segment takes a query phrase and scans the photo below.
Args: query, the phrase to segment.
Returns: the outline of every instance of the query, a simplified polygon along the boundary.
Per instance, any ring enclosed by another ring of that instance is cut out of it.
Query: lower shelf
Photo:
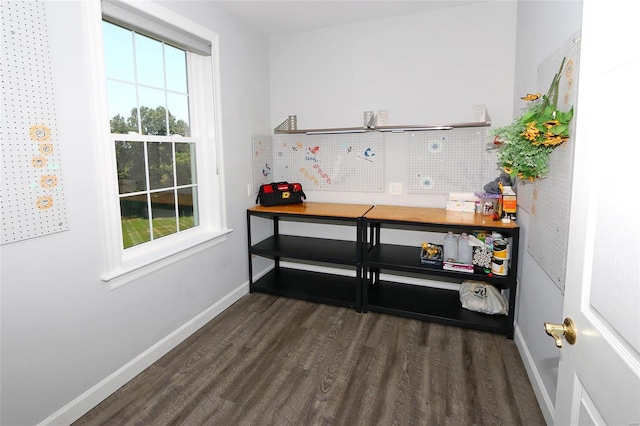
[[[365,303],[363,307],[364,311],[378,312],[449,325],[503,334],[509,338],[513,338],[513,325],[511,316],[497,315],[490,315],[472,311],[462,308],[459,298],[459,292],[455,290],[447,290],[385,281],[381,281],[373,285],[369,285],[364,296]]]
[[[320,303],[352,308],[361,311],[361,297],[358,280],[352,277],[285,268],[280,267],[272,270],[251,285],[251,291],[254,291]]]

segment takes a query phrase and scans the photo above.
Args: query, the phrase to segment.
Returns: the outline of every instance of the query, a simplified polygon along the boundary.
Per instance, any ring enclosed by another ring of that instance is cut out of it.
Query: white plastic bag
[[[506,298],[496,287],[484,282],[467,280],[462,283],[459,291],[460,295],[460,299],[463,308],[474,311],[490,314],[507,315],[508,311],[508,306]]]

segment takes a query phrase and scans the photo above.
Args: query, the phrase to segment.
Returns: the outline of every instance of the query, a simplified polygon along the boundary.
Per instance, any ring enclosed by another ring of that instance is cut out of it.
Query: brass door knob
[[[554,338],[556,347],[561,348],[562,346],[562,340],[560,336],[564,336],[567,342],[572,345],[576,342],[577,337],[575,324],[571,318],[567,317],[562,324],[557,324],[545,322],[544,325],[544,329],[547,334]]]

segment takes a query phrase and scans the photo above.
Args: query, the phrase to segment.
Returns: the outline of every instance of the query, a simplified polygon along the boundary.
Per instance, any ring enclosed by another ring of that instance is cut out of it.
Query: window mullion
[[[175,142],[171,142],[172,149],[173,181],[174,205],[175,216],[176,218],[176,225],[177,233],[181,231],[180,227],[179,202],[178,192],[177,171],[177,163]]]
[[[163,77],[164,103],[165,107],[165,117],[166,129],[165,136],[171,136],[170,124],[169,119],[169,106],[167,88],[168,88],[167,81],[167,75],[166,52],[166,44],[162,41],[162,55]]]
[[[138,134],[142,135],[142,129],[140,107],[140,96],[139,89],[140,87],[138,75],[137,57],[136,50],[136,41],[135,32],[131,30],[132,43],[133,53],[132,51],[133,61],[133,66],[134,80],[136,103],[136,116],[137,122]]]
[[[145,190],[147,201],[147,208],[148,222],[150,234],[150,241],[154,241],[153,222],[153,214],[151,198],[150,177],[149,167],[148,146],[148,141],[143,142],[144,150],[144,155],[146,187]]]

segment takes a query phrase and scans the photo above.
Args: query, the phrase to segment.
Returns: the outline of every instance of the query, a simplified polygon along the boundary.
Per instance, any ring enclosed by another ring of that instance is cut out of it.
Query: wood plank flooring
[[[247,295],[77,421],[74,425],[478,425],[545,425],[544,420],[514,343],[503,336],[375,313],[362,314],[348,309],[255,293]]]

